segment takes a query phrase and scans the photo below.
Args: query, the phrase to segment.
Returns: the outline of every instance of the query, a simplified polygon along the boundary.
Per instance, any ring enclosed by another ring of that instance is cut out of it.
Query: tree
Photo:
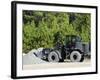
[[[67,34],[68,35],[77,35],[83,38],[82,39],[82,40],[87,42],[90,41],[90,34],[91,36],[90,29],[91,18],[90,14],[84,13],[75,13],[59,12],[55,12],[39,11],[34,11],[24,10],[23,13],[23,52],[26,53],[30,50],[32,49],[36,49],[40,47],[49,48],[50,48],[54,47],[57,41],[59,42],[59,41],[63,44],[65,40]],[[59,36],[60,33],[60,38],[58,38]]]

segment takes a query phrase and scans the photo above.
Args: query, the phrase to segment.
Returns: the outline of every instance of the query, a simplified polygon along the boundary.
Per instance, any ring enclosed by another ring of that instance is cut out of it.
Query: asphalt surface
[[[70,68],[75,67],[73,68],[78,67],[84,67],[91,66],[91,60],[90,59],[86,59],[82,62],[72,62],[69,60],[65,60],[64,62],[52,63],[49,62],[49,63],[35,64],[27,65],[23,65],[23,69],[26,70],[38,69],[42,69],[55,68]]]

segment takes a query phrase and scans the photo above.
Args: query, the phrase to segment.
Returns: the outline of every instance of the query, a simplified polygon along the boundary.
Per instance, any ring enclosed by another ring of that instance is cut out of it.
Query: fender
[[[61,52],[57,50],[54,51],[58,54],[58,55],[60,59],[62,59],[61,54]]]

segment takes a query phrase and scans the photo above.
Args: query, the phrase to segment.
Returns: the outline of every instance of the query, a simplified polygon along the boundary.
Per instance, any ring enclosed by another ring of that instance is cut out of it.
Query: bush
[[[81,37],[82,37],[82,41],[89,42],[90,40],[90,14],[84,13],[85,14],[81,13],[73,13],[57,12],[49,12],[33,11],[24,10],[23,13],[23,53],[27,53],[30,50],[36,48],[34,49],[41,47],[48,48],[52,48],[56,44],[57,40],[60,40],[63,44],[66,36],[67,35],[77,35]],[[58,38],[57,37],[60,32],[60,39]]]

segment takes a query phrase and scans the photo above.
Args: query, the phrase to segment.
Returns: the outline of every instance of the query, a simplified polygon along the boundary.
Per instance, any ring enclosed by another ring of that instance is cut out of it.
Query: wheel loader
[[[90,54],[90,46],[91,48],[90,43],[86,43],[82,42],[82,40],[79,36],[73,35],[66,35],[65,44],[63,44],[59,41],[58,40],[54,48],[45,48],[42,50],[41,59],[44,59],[49,61],[50,62],[64,62],[65,59],[68,59],[72,62],[83,62],[84,60],[84,56],[88,54],[89,52]]]

